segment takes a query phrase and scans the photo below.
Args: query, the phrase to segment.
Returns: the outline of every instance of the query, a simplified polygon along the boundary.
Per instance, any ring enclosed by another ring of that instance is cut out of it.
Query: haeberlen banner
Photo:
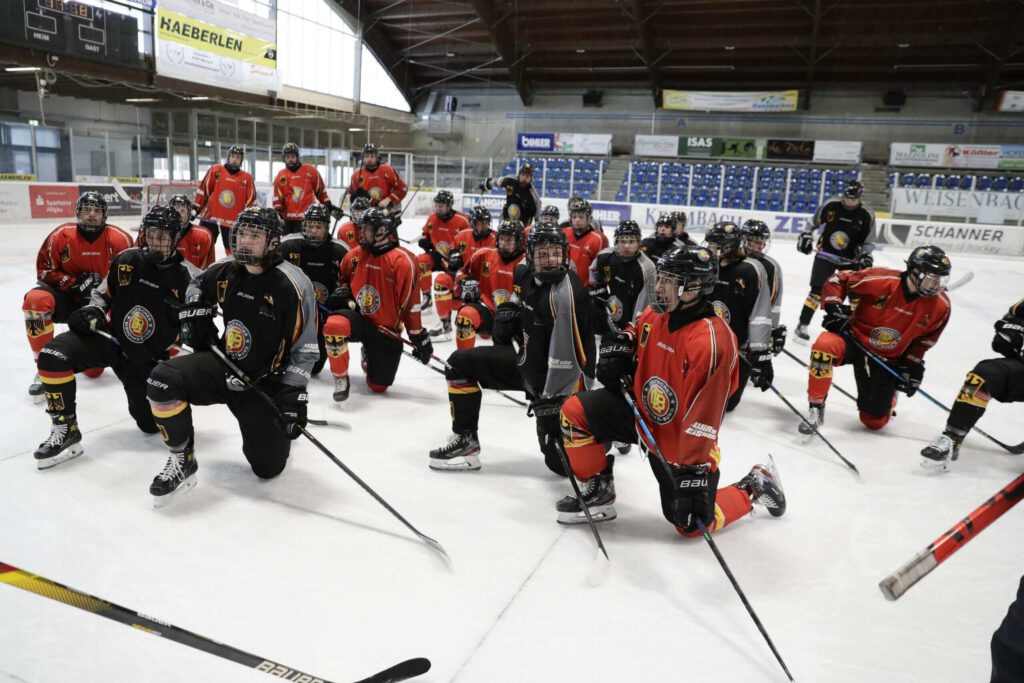
[[[877,239],[878,243],[910,248],[927,245],[936,245],[948,252],[962,252],[1019,256],[1024,252],[1024,229],[1017,226],[997,226],[980,224],[948,223],[894,219],[876,221]]]
[[[159,0],[156,17],[156,67],[159,75],[264,95],[279,88],[277,64],[276,22],[272,13],[267,18],[246,11],[220,0]]]
[[[823,163],[838,163],[857,164],[861,162],[862,142],[855,141],[814,140],[813,161]]]
[[[700,111],[755,112],[788,112],[797,110],[799,90],[742,92],[686,91],[664,89],[663,94],[663,105],[664,109]]]
[[[611,153],[611,146],[612,138],[611,134],[542,133],[519,132],[516,138],[516,148],[518,152],[536,152],[593,155],[607,155]]]
[[[815,141],[800,140],[768,139],[766,147],[766,159],[811,161],[814,157],[815,149]]]
[[[1011,169],[1024,167],[1024,152],[1020,145],[989,145],[967,144],[925,143],[891,143],[890,148],[890,164],[896,166],[984,169]]]

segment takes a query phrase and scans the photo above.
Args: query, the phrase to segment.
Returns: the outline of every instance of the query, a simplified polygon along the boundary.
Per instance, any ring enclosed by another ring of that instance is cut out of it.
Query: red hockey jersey
[[[222,164],[214,164],[207,172],[200,184],[193,203],[199,208],[200,217],[216,220],[225,227],[233,227],[238,215],[246,208],[256,204],[257,199],[255,183],[252,177],[248,172],[240,170],[232,175]]]
[[[498,250],[494,248],[485,248],[475,252],[465,266],[463,271],[467,277],[477,280],[480,286],[481,302],[493,311],[502,303],[510,300],[513,292],[513,277],[516,266],[525,258],[522,254],[510,263],[504,263]]]
[[[111,263],[116,255],[134,245],[130,234],[118,227],[108,223],[95,240],[91,242],[85,239],[78,229],[76,223],[65,223],[50,233],[37,254],[37,278],[40,283],[46,284],[64,292],[74,283],[76,276],[85,273],[94,273],[102,278],[106,277]]]

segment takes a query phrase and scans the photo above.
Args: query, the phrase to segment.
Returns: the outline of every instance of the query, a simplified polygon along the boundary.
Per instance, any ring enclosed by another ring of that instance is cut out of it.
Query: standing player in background
[[[333,206],[327,193],[324,181],[316,167],[311,164],[301,163],[298,146],[293,143],[288,143],[281,149],[285,167],[279,171],[274,181],[273,206],[283,220],[285,235],[301,231],[306,210],[315,200],[326,206],[333,217],[338,217],[342,215],[341,209]]]
[[[924,468],[945,471],[950,470],[952,461],[957,460],[963,439],[984,414],[989,402],[993,398],[1000,402],[1024,402],[1024,299],[1014,304],[1004,316],[995,323],[996,334],[991,342],[992,349],[1003,357],[979,361],[967,375],[947,420],[944,432],[920,453],[924,458],[921,464]]]
[[[752,379],[754,385],[765,392],[771,387],[774,377],[771,352],[771,302],[767,277],[761,262],[746,257],[743,251],[743,237],[736,223],[725,221],[714,224],[705,234],[705,244],[719,259],[718,279],[712,295],[712,305],[719,316],[723,318],[736,335],[740,350],[744,355],[739,368],[739,384],[727,405],[727,411],[732,411],[740,401],[748,379]]]
[[[183,229],[178,213],[173,208],[156,206],[144,217],[140,229],[140,247],[123,251],[115,257],[105,279],[93,292],[89,303],[70,314],[68,331],[49,341],[40,354],[37,367],[46,391],[47,410],[52,422],[50,435],[34,453],[38,469],[47,469],[82,454],[82,435],[77,422],[75,373],[92,368],[111,367],[123,386],[130,414],[141,431],[150,434],[159,432],[146,399],[148,377],[158,361],[168,359],[171,346],[177,341],[179,328],[177,305],[184,303],[186,290],[197,269],[182,263],[182,258],[176,247]]]
[[[194,217],[194,207],[185,194],[175,194],[168,200],[167,206],[175,210],[181,219],[182,231],[180,237],[176,242],[178,251],[184,259],[200,270],[207,268],[216,260],[215,253],[214,239],[208,230],[196,229],[192,221]],[[144,239],[144,233],[140,232],[139,247]]]
[[[306,212],[301,235],[294,234],[286,237],[281,241],[280,251],[282,259],[296,266],[309,278],[314,290],[318,311],[317,338],[320,356],[313,366],[312,375],[318,375],[327,361],[323,329],[326,319],[326,306],[329,295],[341,285],[341,264],[348,250],[341,242],[332,239],[330,231],[330,215],[325,205],[310,205]]]
[[[648,293],[653,291],[655,264],[640,251],[641,229],[634,220],[622,221],[614,232],[614,246],[601,251],[591,264],[589,278],[589,292],[594,305],[594,332],[599,335],[625,328],[648,306]]]
[[[822,425],[825,405],[835,366],[853,365],[857,388],[857,404],[861,422],[871,430],[881,429],[888,421],[895,406],[897,390],[913,397],[920,385],[925,370],[924,355],[938,340],[948,321],[951,312],[950,301],[944,291],[951,269],[950,260],[939,247],[927,246],[914,249],[907,260],[907,268],[904,272],[883,268],[871,268],[859,271],[838,271],[827,280],[821,293],[825,311],[824,329],[812,346],[808,385],[809,412],[806,420],[816,427]],[[864,349],[881,358],[902,377],[897,379],[866,356]],[[846,298],[856,296],[859,302],[855,309],[843,303]],[[814,431],[802,421],[798,430],[806,436]]]
[[[366,143],[363,148],[360,167],[353,173],[347,193],[352,202],[361,197],[369,199],[370,206],[382,208],[397,207],[408,191],[407,185],[391,165],[381,162],[378,148],[373,143]]]
[[[657,444],[648,443],[646,435],[639,438],[660,488],[663,515],[684,536],[699,536],[698,519],[711,531],[719,530],[750,513],[753,503],[765,506],[774,517],[784,514],[787,503],[772,465],[757,465],[737,483],[718,490],[720,453],[718,440],[726,403],[738,386],[740,357],[735,336],[708,300],[715,286],[717,263],[709,249],[682,246],[668,251],[659,261],[649,306],[625,332],[613,332],[602,339],[597,375],[605,388],[579,393],[567,400],[561,410],[562,441],[574,475],[581,483],[581,493],[595,523],[615,519],[614,456],[608,455],[604,445],[614,441],[638,443],[638,430],[632,410],[621,394],[623,379],[629,384],[637,406]],[[575,495],[557,501],[558,523],[585,524],[587,517]],[[652,452],[657,447],[667,460],[667,466]]]
[[[832,200],[819,207],[811,222],[811,227],[802,232],[798,239],[797,249],[805,255],[817,248],[811,273],[809,294],[804,304],[795,334],[798,339],[809,340],[808,326],[821,302],[822,285],[838,269],[863,269],[872,267],[875,236],[875,218],[873,212],[862,205],[863,185],[858,181],[849,181],[840,200]],[[814,231],[821,229],[821,235],[814,246]]]
[[[187,304],[179,311],[181,341],[194,351],[157,364],[147,381],[147,394],[154,419],[170,452],[165,468],[155,477],[149,489],[157,508],[166,505],[195,485],[197,466],[191,405],[226,404],[238,423],[242,439],[242,451],[257,478],[273,479],[286,467],[291,441],[299,437],[306,424],[307,385],[316,355],[316,304],[310,280],[294,265],[282,261],[279,249],[281,226],[276,211],[252,207],[240,215],[232,232],[232,258],[218,262],[192,280],[186,295]],[[273,398],[276,408],[268,405],[239,378],[235,377],[210,349],[214,345],[260,388]],[[224,319],[224,334],[217,339],[214,315],[218,307]]]
[[[451,314],[457,300],[461,295],[459,285],[465,274],[460,272],[478,250],[495,247],[495,236],[491,226],[491,215],[489,210],[481,206],[476,206],[470,214],[470,228],[459,231],[455,236],[454,247],[449,250],[447,261],[447,271],[440,273],[436,278],[433,286],[435,307],[441,325],[429,331],[432,338],[441,341],[451,340],[452,332]]]
[[[688,221],[686,213],[682,211],[675,211],[670,213],[669,217],[674,226],[674,232],[677,242],[681,245],[686,245],[696,247],[697,243],[691,239],[687,231],[687,225]]]
[[[538,441],[548,469],[557,474],[567,476],[560,454],[561,431],[558,418],[560,408],[565,398],[583,389],[585,379],[593,378],[594,341],[587,295],[578,277],[569,269],[567,240],[555,223],[542,223],[532,231],[528,240],[526,262],[515,269],[513,298],[498,306],[493,329],[495,345],[455,351],[448,359],[446,370],[452,419],[452,434],[444,445],[429,452],[429,467],[435,470],[480,470],[480,446],[477,434],[481,401],[481,387],[525,391],[530,401],[530,411],[535,414]]]
[[[201,226],[211,231],[214,243],[220,232],[226,252],[230,254],[230,230],[240,213],[245,209],[256,204],[257,198],[255,183],[250,173],[240,169],[244,159],[244,149],[233,144],[229,149],[226,161],[222,164],[215,164],[209,168],[199,186],[194,202]]]
[[[465,266],[465,278],[461,283],[461,305],[458,309],[455,322],[456,343],[457,349],[472,349],[475,345],[477,336],[490,339],[493,327],[496,308],[511,299],[513,290],[513,279],[515,268],[523,260],[525,243],[523,226],[518,220],[505,220],[497,229],[497,249],[486,248],[476,251]]]
[[[363,215],[366,210],[370,208],[370,200],[365,197],[359,197],[352,201],[349,208],[350,220],[339,226],[337,238],[346,245],[349,250],[353,249],[359,246],[359,228]]]
[[[454,247],[456,234],[471,227],[465,216],[453,209],[454,197],[448,190],[440,190],[433,199],[434,213],[428,217],[422,229],[422,234],[418,244],[424,252],[417,257],[419,266],[419,287],[422,297],[422,306],[429,306],[431,302],[431,273],[437,271],[445,271],[449,269],[448,261],[449,253]]]
[[[40,350],[54,337],[53,324],[67,322],[72,312],[87,304],[93,291],[107,275],[111,263],[118,254],[134,245],[131,236],[119,227],[107,223],[107,204],[101,193],[89,191],[82,194],[76,202],[77,223],[63,223],[48,235],[38,253],[36,264],[38,285],[25,294],[22,306],[28,340],[34,359],[38,360]],[[44,388],[37,374],[28,391],[36,402],[44,401]],[[89,369],[87,375],[97,377],[103,370]]]
[[[329,297],[327,307],[333,312],[324,323],[324,337],[331,370],[335,380],[334,401],[341,402],[347,400],[350,388],[348,341],[353,340],[362,343],[362,364],[368,386],[374,393],[384,393],[393,382],[400,362],[403,343],[399,338],[403,325],[414,348],[413,353],[420,362],[428,364],[434,350],[428,333],[422,326],[419,303],[417,261],[412,253],[399,245],[397,229],[399,217],[378,208],[370,208],[363,216],[360,228],[360,246],[348,253],[342,262],[341,273],[342,283]]]
[[[781,268],[776,260],[766,254],[770,245],[771,234],[767,224],[760,220],[752,219],[745,222],[740,230],[743,236],[743,249],[748,258],[756,259],[765,270],[770,295],[772,328],[771,334],[772,340],[771,350],[773,355],[781,353],[785,345],[787,329],[785,325],[781,324],[781,311],[783,288],[783,280]]]
[[[570,222],[570,227],[563,230],[566,236],[569,247],[570,268],[576,273],[585,287],[589,285],[590,267],[593,260],[602,249],[603,239],[602,233],[595,231],[592,219],[592,209],[589,202],[582,199],[569,206]]]
[[[517,176],[505,176],[498,178],[487,178],[479,186],[482,191],[488,191],[499,186],[506,191],[506,202],[502,210],[502,219],[516,219],[523,223],[524,227],[528,230],[532,224],[540,208],[540,198],[532,182],[534,171],[533,166],[525,162],[520,168]]]
[[[657,220],[654,234],[642,240],[640,248],[642,252],[655,263],[667,251],[678,245],[675,235],[675,224],[669,214],[662,213]]]

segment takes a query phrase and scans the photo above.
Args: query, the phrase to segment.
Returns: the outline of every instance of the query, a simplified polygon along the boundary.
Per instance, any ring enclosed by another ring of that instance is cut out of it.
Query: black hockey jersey
[[[337,240],[326,240],[318,246],[309,245],[300,234],[292,234],[282,240],[279,249],[283,259],[298,267],[311,281],[318,304],[325,304],[328,297],[341,283],[340,271],[341,263],[348,250],[344,244]]]

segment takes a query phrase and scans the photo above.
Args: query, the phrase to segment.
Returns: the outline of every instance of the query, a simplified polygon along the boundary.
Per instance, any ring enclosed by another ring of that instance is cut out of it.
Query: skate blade
[[[922,457],[919,465],[925,470],[938,473],[948,473],[952,469],[950,460],[937,461]]]
[[[613,446],[616,450],[618,455],[623,456],[629,454],[632,448],[631,444],[615,442]]]
[[[37,470],[43,470],[50,469],[62,463],[79,456],[84,452],[84,448],[79,442],[70,446],[55,456],[50,458],[37,460]]]
[[[198,477],[194,474],[184,480],[180,486],[172,492],[163,496],[153,496],[153,502],[154,508],[164,508],[196,486]]]
[[[815,432],[806,433],[801,431],[800,433],[801,442],[805,444],[810,442],[816,436]]]
[[[617,518],[617,512],[612,504],[600,506],[593,506],[589,508],[591,517],[595,523],[611,521]],[[557,521],[559,524],[568,525],[574,525],[587,524],[587,516],[582,510],[576,513],[568,513],[560,512]]]
[[[40,405],[45,404],[46,400],[44,393],[39,395],[29,394],[32,401],[33,405]]]
[[[481,469],[480,461],[478,455],[468,455],[464,456],[458,456],[447,460],[437,459],[431,459],[429,463],[430,469],[437,471],[477,471]]]

